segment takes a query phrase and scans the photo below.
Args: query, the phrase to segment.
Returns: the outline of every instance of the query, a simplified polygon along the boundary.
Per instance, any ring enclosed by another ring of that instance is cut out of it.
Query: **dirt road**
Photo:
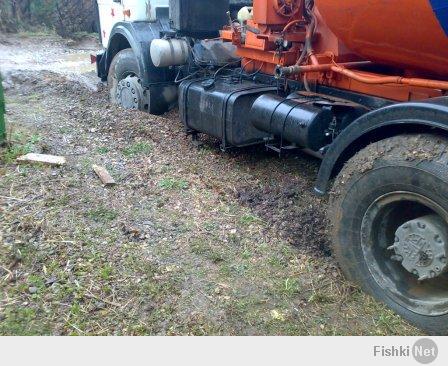
[[[48,37],[4,38],[0,45],[0,65],[7,77],[7,120],[14,145],[1,151],[0,180],[0,271],[1,281],[0,308],[0,334],[107,334],[330,335],[414,335],[419,333],[382,306],[344,281],[331,255],[325,218],[326,200],[317,198],[311,192],[318,165],[312,158],[299,155],[281,159],[259,147],[220,153],[217,141],[205,138],[203,147],[196,149],[184,133],[175,111],[163,117],[124,111],[109,104],[87,63],[90,48]],[[16,164],[17,155],[32,151],[67,156],[68,165],[60,168]],[[92,164],[105,165],[119,183],[114,188],[103,188],[91,168]]]

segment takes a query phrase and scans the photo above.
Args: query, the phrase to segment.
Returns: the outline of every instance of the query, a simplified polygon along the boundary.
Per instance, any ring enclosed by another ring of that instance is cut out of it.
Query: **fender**
[[[437,130],[443,133],[448,133],[448,97],[440,97],[424,101],[403,103],[395,104],[372,111],[362,116],[345,129],[341,133],[328,148],[325,155],[320,168],[314,190],[317,195],[325,195],[328,191],[330,179],[339,173],[342,165],[359,151],[369,144],[383,139],[395,135],[413,131],[418,132]]]
[[[152,62],[150,55],[150,47],[152,40],[160,38],[160,33],[170,29],[168,19],[163,18],[153,22],[120,22],[115,25],[112,30],[107,50],[100,58],[99,63],[100,76],[104,82],[106,80],[112,60],[118,52],[126,48],[132,48],[138,61],[140,74],[142,78],[142,86],[149,87],[155,84],[165,83],[173,81],[175,77],[174,72],[168,68],[156,68]]]

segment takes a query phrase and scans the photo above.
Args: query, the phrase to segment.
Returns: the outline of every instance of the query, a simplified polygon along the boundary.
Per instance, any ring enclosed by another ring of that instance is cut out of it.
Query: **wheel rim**
[[[135,76],[128,76],[118,82],[116,94],[116,99],[119,105],[126,109],[142,109],[144,103],[143,100],[143,89],[140,82],[139,78]]]
[[[446,264],[446,256],[448,225],[448,212],[439,205],[429,198],[413,192],[391,192],[376,199],[368,208],[362,220],[361,227],[361,244],[365,262],[373,278],[392,300],[411,311],[418,314],[433,316],[448,314],[448,272]],[[418,241],[413,240],[417,234],[425,239]],[[397,243],[405,238],[408,240],[405,244]],[[442,237],[432,241],[428,238],[438,236]],[[445,266],[443,263],[442,252],[445,256]],[[433,233],[436,229],[442,232]],[[413,273],[413,269],[419,269]]]

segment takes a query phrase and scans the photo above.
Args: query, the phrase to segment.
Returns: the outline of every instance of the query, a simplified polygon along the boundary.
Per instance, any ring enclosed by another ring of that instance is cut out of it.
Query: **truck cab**
[[[154,22],[157,18],[162,16],[162,13],[168,13],[169,4],[169,0],[97,0],[98,9],[100,21],[100,29],[101,41],[104,48],[108,47],[111,32],[115,24],[119,22],[127,21],[131,22],[144,21]]]
[[[151,43],[155,40],[176,38],[176,32],[172,27],[172,8],[177,9],[191,2],[187,1],[159,0],[97,0],[100,22],[100,36],[104,50],[95,56],[98,74],[102,81],[107,82],[112,102],[130,109],[138,109],[159,115],[165,113],[177,104],[178,88],[176,77],[183,73],[172,65],[165,67],[155,66],[150,54]],[[199,11],[188,14],[179,14],[182,19],[190,25],[193,21],[195,27],[204,28],[193,34],[188,34],[189,47],[193,47],[208,38],[213,39],[205,46],[198,48],[198,52],[205,52],[210,59],[210,66],[217,65],[224,59],[224,65],[231,57],[229,48],[230,44],[220,48],[221,43],[213,40],[219,36],[219,28],[228,23],[227,16],[222,14],[217,18],[217,9],[228,11],[232,19],[236,19],[238,11],[243,7],[252,5],[252,0],[225,0],[217,2],[218,6],[211,6],[205,14]],[[203,6],[211,3],[206,1],[198,1],[196,7]]]

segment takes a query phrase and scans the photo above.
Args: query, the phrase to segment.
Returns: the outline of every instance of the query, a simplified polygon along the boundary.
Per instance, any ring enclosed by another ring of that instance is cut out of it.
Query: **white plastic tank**
[[[187,61],[189,56],[189,50],[188,43],[183,39],[156,39],[151,42],[150,53],[153,64],[157,67],[163,67],[184,65]]]

